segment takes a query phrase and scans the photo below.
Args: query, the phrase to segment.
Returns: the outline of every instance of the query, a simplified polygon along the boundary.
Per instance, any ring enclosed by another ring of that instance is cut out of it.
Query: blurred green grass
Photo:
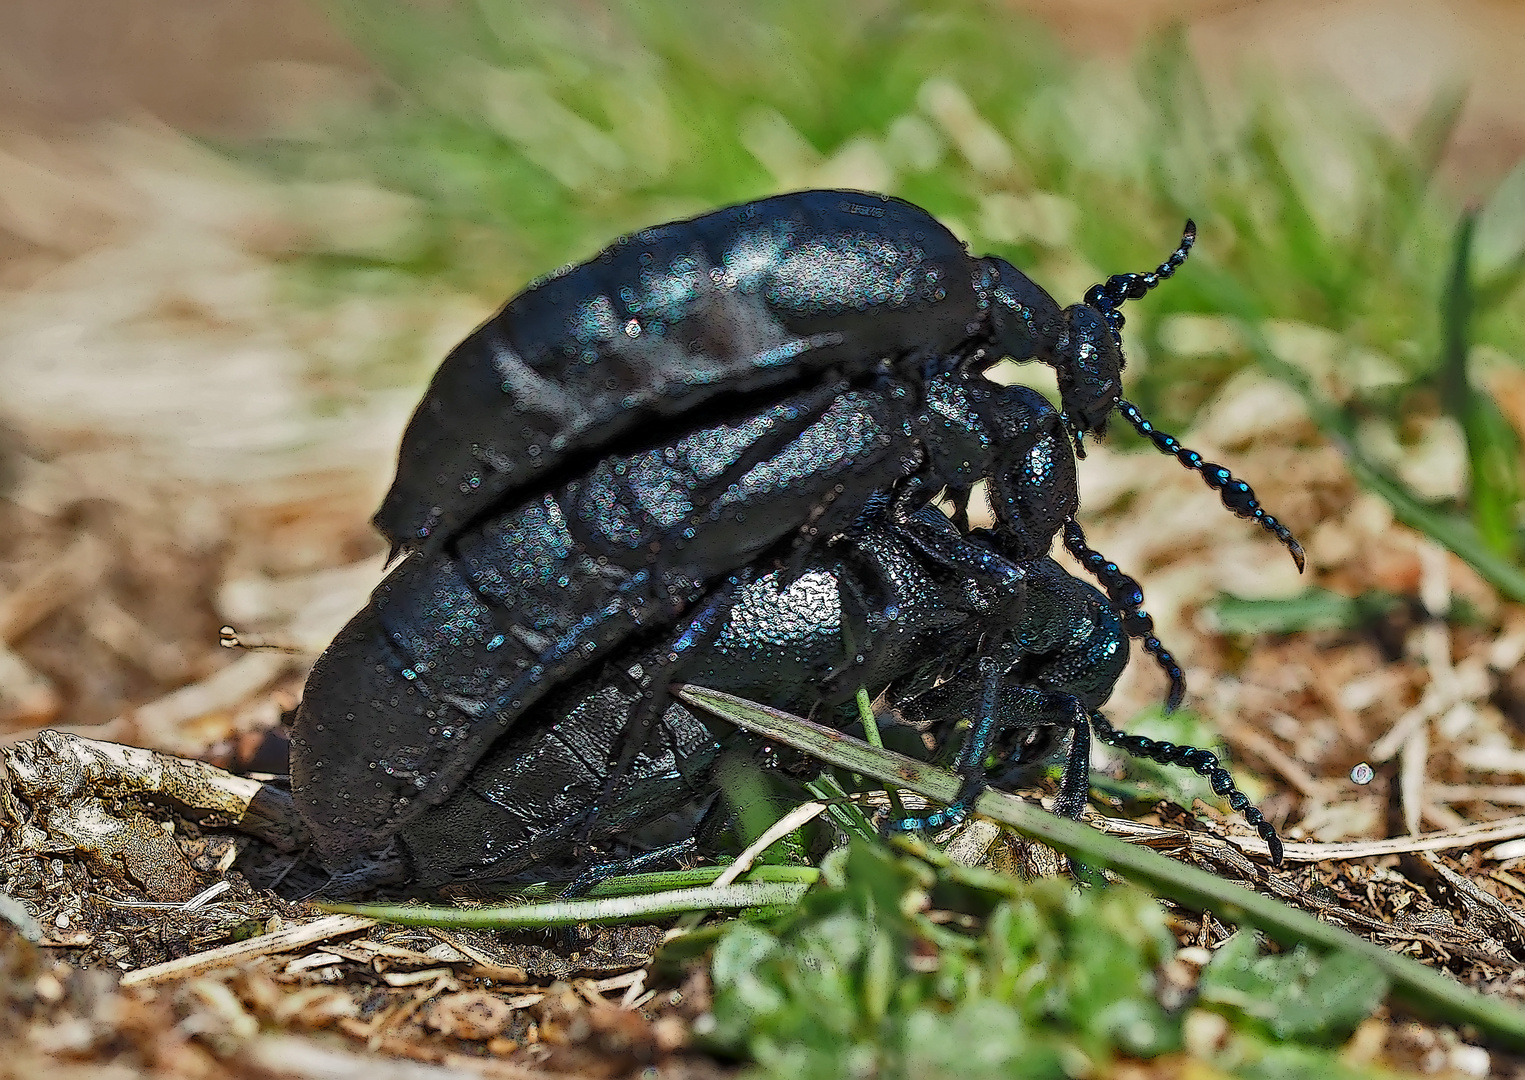
[[[1163,427],[1183,427],[1228,378],[1252,365],[1295,387],[1324,433],[1343,447],[1358,478],[1392,505],[1398,517],[1460,554],[1507,597],[1525,602],[1519,438],[1487,391],[1488,372],[1525,363],[1525,162],[1505,179],[1487,205],[1465,215],[1436,183],[1437,167],[1464,100],[1459,92],[1438,98],[1408,138],[1396,138],[1330,85],[1246,78],[1235,95],[1209,89],[1179,30],[1161,34],[1129,68],[1071,59],[1035,23],[981,0],[833,4],[766,0],[740,8],[629,0],[574,7],[482,0],[420,6],[401,0],[331,0],[331,14],[387,78],[366,107],[331,111],[316,130],[232,148],[323,207],[326,196],[360,199],[364,208],[321,225],[295,265],[306,296],[319,303],[354,294],[412,294],[435,287],[467,292],[495,305],[543,273],[590,256],[616,236],[643,226],[801,186],[843,185],[895,193],[929,209],[978,251],[1005,255],[1066,303],[1108,273],[1151,268],[1171,247],[1187,215],[1199,222],[1201,239],[1187,270],[1128,316],[1129,395]],[[1455,491],[1419,491],[1397,475],[1397,455],[1446,429],[1465,442],[1470,480]],[[425,371],[407,362],[386,379],[417,382]]]

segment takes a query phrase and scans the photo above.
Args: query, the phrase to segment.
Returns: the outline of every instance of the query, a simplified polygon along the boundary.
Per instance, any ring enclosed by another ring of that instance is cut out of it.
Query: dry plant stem
[[[1266,896],[1260,895],[1206,872],[1109,838],[1080,823],[1057,817],[1012,796],[987,790],[976,803],[975,810],[1088,865],[1106,868],[1192,909],[1211,911],[1223,921],[1252,926],[1284,945],[1307,944],[1321,950],[1345,950],[1368,960],[1390,978],[1393,996],[1415,1012],[1448,1023],[1474,1026],[1487,1037],[1517,1049],[1525,1049],[1525,1010],[1483,996],[1405,956],[1400,956]],[[877,751],[841,732],[719,692],[691,686],[674,687],[675,697],[743,729],[786,744],[833,764],[945,803],[957,798],[961,782],[953,774],[889,751]]]
[[[993,822],[976,818],[967,822],[944,848],[944,853],[952,862],[967,866],[979,865],[999,834],[999,827]]]
[[[125,987],[150,984],[168,979],[185,977],[222,967],[238,965],[261,956],[292,951],[320,941],[371,928],[378,920],[351,915],[335,915],[329,917],[159,964],[128,972],[122,976],[121,985]]]
[[[1287,843],[1284,847],[1284,861],[1310,863],[1378,857],[1388,855],[1465,849],[1525,837],[1525,817],[1513,817],[1492,822],[1464,826],[1454,830],[1380,840],[1325,843]],[[1096,818],[1112,834],[1139,837],[1141,842],[1151,839],[1190,836],[1196,838],[1203,835],[1121,819]],[[1237,836],[1227,839],[1211,837],[1211,842],[1248,851],[1261,856],[1268,854],[1265,842],[1254,837]]]
[[[29,577],[21,587],[0,598],[0,642],[14,642],[48,618],[52,613],[93,589],[110,565],[110,554],[101,540],[87,534],[75,539],[62,554]]]
[[[32,743],[0,749],[0,757],[13,783],[23,778],[23,769],[38,773],[39,782],[51,777],[59,786],[81,782],[93,793],[169,799],[195,812],[217,814],[234,823],[239,830],[261,838],[283,852],[298,851],[310,842],[305,828],[296,812],[289,791],[230,773],[209,764],[144,749],[52,731]],[[70,789],[57,792],[66,797]]]
[[[1456,785],[1431,783],[1427,787],[1429,796],[1440,803],[1486,802],[1501,805],[1525,805],[1525,785],[1482,785],[1468,784]]]
[[[696,911],[733,910],[794,904],[809,886],[792,883],[749,882],[720,887],[711,886],[651,894],[587,900],[462,909],[410,905],[318,904],[323,911],[355,914],[405,925],[500,929],[536,928],[637,919],[657,919]]]
[[[1250,751],[1272,768],[1306,798],[1318,801],[1324,801],[1328,795],[1327,785],[1314,777],[1296,761],[1283,751],[1268,737],[1248,725],[1229,721],[1220,723],[1225,738],[1237,747]]]
[[[731,885],[750,869],[757,858],[776,842],[813,820],[827,809],[826,804],[815,801],[809,801],[798,806],[774,823],[755,840],[716,878],[711,887],[722,887]],[[696,928],[706,913],[697,911],[686,914],[668,934],[669,938],[689,932]]]
[[[1399,786],[1404,824],[1410,835],[1416,836],[1420,834],[1421,817],[1424,801],[1424,784],[1429,752],[1428,724],[1419,724],[1401,746],[1399,757]]]
[[[369,1080],[459,1080],[467,1076],[481,1076],[491,1080],[572,1080],[567,1074],[554,1073],[505,1061],[475,1058],[465,1054],[444,1054],[438,1064],[410,1060],[394,1061],[290,1035],[266,1035],[252,1041],[241,1052],[242,1061],[268,1075],[300,1080],[332,1080],[343,1077],[365,1077]],[[382,1050],[405,1049],[384,1043]]]
[[[737,857],[713,882],[714,887],[731,885],[750,869],[759,856],[780,839],[816,818],[827,809],[825,803],[810,801],[798,806],[772,825]]]

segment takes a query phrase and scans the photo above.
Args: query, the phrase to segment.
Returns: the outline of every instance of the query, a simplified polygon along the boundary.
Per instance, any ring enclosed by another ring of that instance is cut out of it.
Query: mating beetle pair
[[[1007,632],[1038,627],[1075,635],[1094,618],[1089,599],[1029,612],[1026,584],[1057,532],[1107,588],[1126,632],[1138,636],[1172,676],[1171,703],[1182,693],[1179,671],[1153,635],[1137,584],[1087,547],[1075,521],[1074,458],[1085,434],[1102,432],[1113,408],[1220,491],[1229,509],[1258,521],[1303,559],[1289,532],[1260,508],[1248,486],[1156,431],[1121,396],[1120,305],[1172,274],[1186,256],[1194,233],[1152,274],[1115,276],[1066,310],[1002,259],[973,259],[935,219],[899,200],[847,192],[804,192],[736,207],[630,236],[587,263],[531,287],[459,346],[443,364],[405,434],[397,479],[376,520],[406,559],[314,668],[294,731],[292,771],[298,802],[331,865],[404,837],[414,864],[439,865],[426,817],[446,808],[522,735],[555,727],[578,743],[607,790],[593,797],[593,813],[653,757],[670,706],[665,687],[721,656],[726,633],[757,614],[753,585],[781,569],[788,588],[814,568],[851,592],[858,572],[825,569],[833,539],[857,551],[872,528],[891,529],[903,552],[873,567],[949,576],[966,590],[1017,588],[1016,599],[960,646],[985,681],[958,763],[969,799],[984,781],[987,755],[1013,727],[1075,729],[1064,786],[1067,810],[1078,813],[1086,781],[1074,706],[1001,721],[1000,687],[1038,688],[1021,646],[1008,658]],[[1062,414],[1031,394],[993,384],[980,373],[1002,357],[1046,362],[1058,372]],[[989,480],[996,524],[988,538],[969,533],[964,507],[979,480]],[[589,715],[578,705],[627,682],[634,667],[644,681],[632,702]],[[1166,753],[1233,789],[1209,754],[1171,746]],[[919,662],[888,663],[876,690],[916,682]],[[1099,669],[1086,693],[1062,691],[1092,711],[1116,680]],[[954,501],[954,520],[928,518],[927,503],[943,492]],[[789,705],[808,710],[821,693],[791,684]],[[531,799],[530,812],[554,816],[550,801]],[[1269,842],[1275,833],[1249,808]],[[944,609],[962,610],[945,589]]]

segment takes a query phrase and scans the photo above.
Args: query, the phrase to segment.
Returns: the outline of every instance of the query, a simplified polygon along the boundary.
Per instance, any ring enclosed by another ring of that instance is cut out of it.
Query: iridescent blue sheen
[[[377,517],[378,526],[399,546],[415,546],[436,534],[451,535],[483,507],[529,485],[550,486],[582,468],[575,455],[600,452],[635,437],[654,420],[691,415],[701,408],[724,412],[724,399],[778,387],[780,396],[834,368],[850,375],[909,354],[954,354],[977,322],[970,260],[960,242],[925,212],[899,200],[864,193],[821,191],[782,196],[651,229],[620,240],[583,265],[532,285],[451,352],[435,377],[404,438],[397,481]]]

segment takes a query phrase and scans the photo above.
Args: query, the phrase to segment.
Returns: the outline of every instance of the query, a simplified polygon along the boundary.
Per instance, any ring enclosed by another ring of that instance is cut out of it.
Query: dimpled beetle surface
[[[1107,742],[1137,739],[1128,749],[1203,771],[1230,799],[1243,800],[1215,761],[1158,754],[1159,743],[1116,733],[1098,711],[1125,666],[1129,649],[1118,615],[1101,595],[1045,557],[1012,568],[1005,588],[985,588],[929,559],[899,527],[873,521],[812,554],[797,576],[771,571],[744,589],[690,670],[704,684],[847,728],[859,719],[853,696],[859,685],[881,692],[914,727],[941,731],[986,707],[996,722],[993,780],[1008,782],[1070,736],[1057,811],[1077,817],[1088,794],[1091,727]],[[713,793],[712,769],[723,749],[755,751],[757,741],[671,702],[623,776],[611,778],[606,763],[616,758],[640,708],[643,682],[663,663],[665,646],[630,649],[619,660],[624,676],[582,678],[560,688],[490,751],[448,800],[400,829],[395,876],[422,885],[509,879],[523,870],[565,866],[573,851],[651,823]],[[917,515],[930,531],[953,532],[952,523],[930,506]]]
[[[1227,507],[1272,531],[1301,563],[1301,548],[1241,482],[1154,429],[1121,395],[1120,305],[1172,274],[1186,256],[1193,232],[1155,273],[1113,277],[1066,310],[1002,259],[974,259],[926,213],[897,200],[845,192],[807,192],[738,207],[630,236],[588,263],[528,289],[454,351],[436,376],[404,438],[397,479],[376,521],[407,558],[314,669],[294,731],[292,771],[299,803],[330,862],[386,844],[423,812],[447,800],[495,744],[546,696],[649,640],[666,640],[668,661],[635,718],[648,727],[666,708],[665,688],[718,630],[743,590],[782,558],[797,573],[812,549],[848,527],[881,495],[883,520],[903,530],[924,557],[986,584],[1009,579],[1012,565],[1044,555],[1056,530],[1106,587],[1130,634],[1141,638],[1172,676],[1172,704],[1181,696],[1180,674],[1153,636],[1136,583],[1086,547],[1074,523],[1074,465],[1063,439],[1102,431],[1113,408],[1220,492]],[[955,530],[925,531],[916,516],[926,501],[947,490],[961,525],[970,487],[991,478],[995,514],[1009,560]],[[1004,356],[1047,363],[1058,373],[1063,415],[1017,400],[979,373]]]

